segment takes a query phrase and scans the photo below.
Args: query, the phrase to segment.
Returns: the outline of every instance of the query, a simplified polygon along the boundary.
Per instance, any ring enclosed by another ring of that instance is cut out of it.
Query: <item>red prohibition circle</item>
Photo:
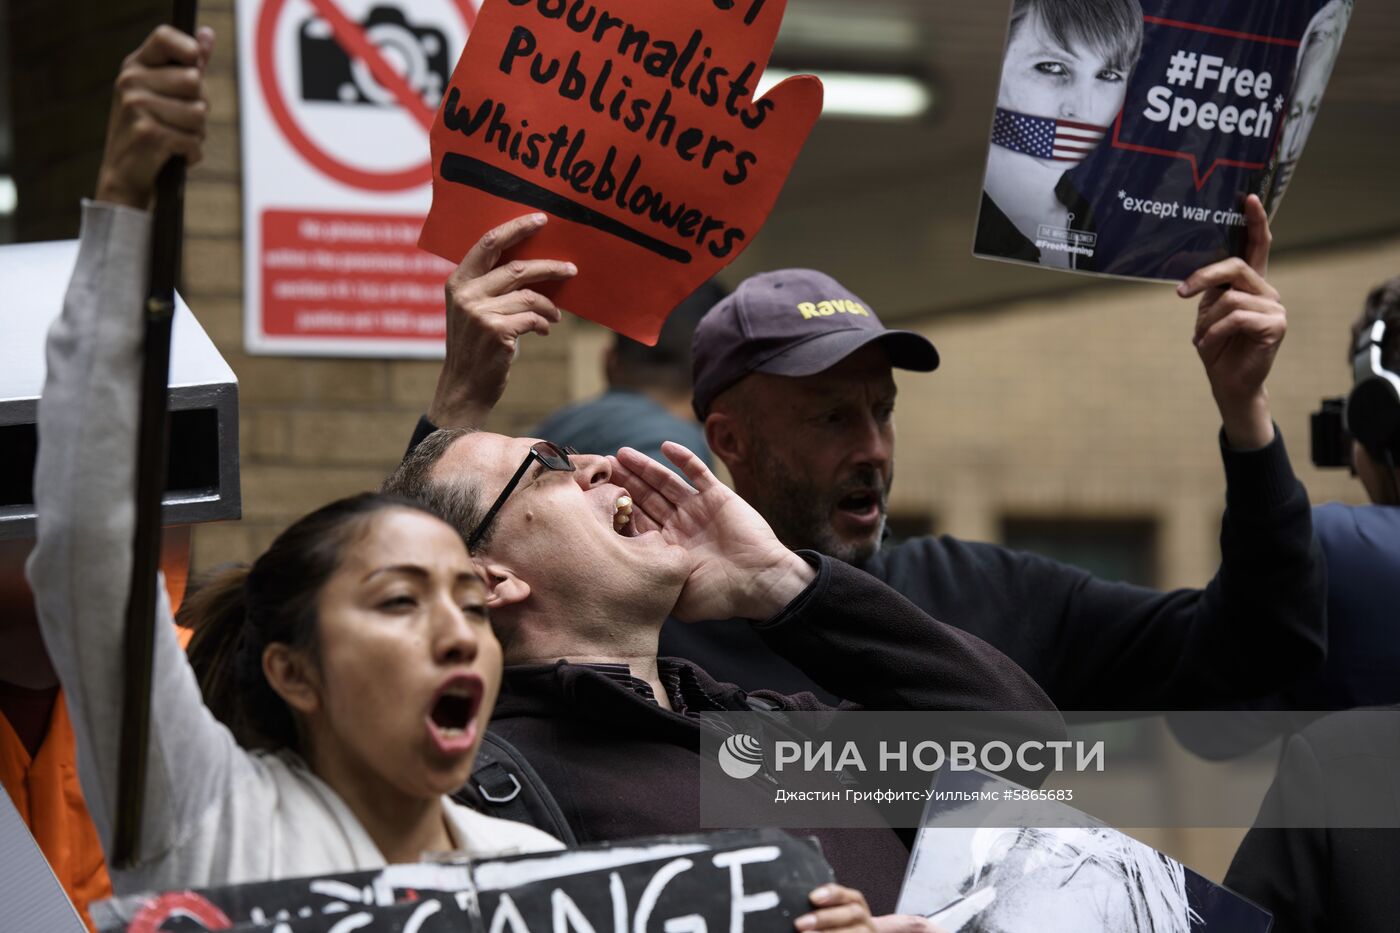
[[[128,933],[157,933],[165,920],[175,917],[188,917],[198,921],[205,930],[220,930],[233,928],[233,923],[223,911],[200,895],[189,890],[162,894],[145,903],[132,919],[128,927]]]
[[[431,160],[405,170],[381,173],[363,170],[339,160],[326,152],[304,133],[294,120],[281,94],[273,48],[274,31],[287,0],[267,0],[259,16],[256,38],[256,55],[259,80],[265,102],[276,124],[296,151],[313,166],[333,179],[354,187],[381,192],[392,192],[417,187],[432,181]],[[469,33],[475,27],[476,13],[469,0],[453,0],[462,15]]]

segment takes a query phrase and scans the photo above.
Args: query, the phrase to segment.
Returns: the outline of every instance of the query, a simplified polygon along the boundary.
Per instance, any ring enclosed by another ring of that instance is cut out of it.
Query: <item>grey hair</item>
[[[446,477],[436,476],[437,466],[450,447],[463,437],[476,433],[475,429],[439,429],[420,442],[401,462],[381,486],[381,492],[400,496],[421,503],[442,517],[455,529],[465,542],[483,518],[486,510],[481,501],[481,483],[474,478],[458,476]],[[493,528],[477,544],[475,551],[484,550],[489,544]]]

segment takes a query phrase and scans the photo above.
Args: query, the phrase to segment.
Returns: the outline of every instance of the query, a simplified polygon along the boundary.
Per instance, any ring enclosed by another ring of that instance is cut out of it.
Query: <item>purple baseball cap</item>
[[[893,367],[920,372],[933,371],[939,364],[939,353],[928,339],[912,331],[886,329],[868,305],[829,276],[809,269],[787,269],[751,276],[707,313],[696,328],[693,339],[693,408],[703,422],[715,397],[753,371],[797,378],[825,371],[868,344],[880,341]]]

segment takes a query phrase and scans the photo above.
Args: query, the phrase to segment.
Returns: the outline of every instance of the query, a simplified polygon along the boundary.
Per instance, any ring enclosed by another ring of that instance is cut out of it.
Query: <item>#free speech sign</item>
[[[1257,193],[1272,215],[1286,191],[1309,134],[1350,16],[1353,0],[1293,0],[1271,3],[1220,3],[1213,0],[1098,0],[1084,4],[1015,4],[1004,55],[974,250],[977,255],[1081,272],[1177,281],[1209,263],[1244,252],[1245,196]]]

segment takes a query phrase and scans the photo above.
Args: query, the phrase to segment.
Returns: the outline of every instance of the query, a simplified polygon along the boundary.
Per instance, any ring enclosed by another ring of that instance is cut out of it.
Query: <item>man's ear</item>
[[[706,417],[703,428],[707,444],[711,450],[729,469],[731,473],[735,472],[736,466],[745,463],[748,457],[748,440],[747,433],[737,418],[727,412],[713,411]]]
[[[262,667],[265,678],[274,691],[294,710],[307,717],[319,710],[321,705],[321,686],[317,670],[305,651],[295,649],[284,643],[274,642],[266,647],[262,656]]]
[[[529,584],[519,577],[511,570],[503,565],[479,558],[477,562],[487,583],[487,606],[492,611],[521,603],[529,597],[531,591]]]

